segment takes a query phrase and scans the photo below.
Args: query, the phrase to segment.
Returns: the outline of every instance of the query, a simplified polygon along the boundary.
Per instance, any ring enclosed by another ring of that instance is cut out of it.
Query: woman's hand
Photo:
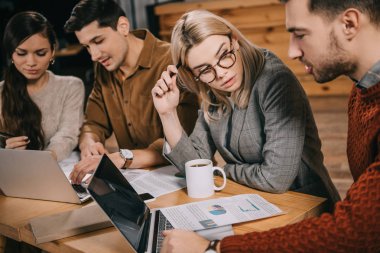
[[[169,65],[166,71],[163,72],[160,79],[156,83],[152,90],[152,94],[154,105],[158,113],[162,115],[175,112],[175,110],[179,103],[179,90],[176,83],[176,76],[178,71],[174,65]]]
[[[15,137],[11,137],[7,139],[6,138],[5,144],[5,148],[8,149],[22,149],[20,150],[26,149],[26,148],[30,141],[28,137],[26,136],[19,136]]]

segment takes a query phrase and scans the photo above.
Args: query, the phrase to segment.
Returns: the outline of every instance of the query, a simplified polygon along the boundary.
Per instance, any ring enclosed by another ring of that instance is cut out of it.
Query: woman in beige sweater
[[[77,145],[79,132],[83,116],[84,90],[83,82],[78,78],[70,76],[58,76],[47,70],[50,64],[54,63],[56,40],[55,34],[48,20],[40,14],[35,12],[21,12],[12,17],[5,28],[3,46],[6,60],[5,64],[4,81],[0,83],[0,131],[3,132],[2,144],[3,148],[22,149],[49,150],[58,161],[67,157]]]

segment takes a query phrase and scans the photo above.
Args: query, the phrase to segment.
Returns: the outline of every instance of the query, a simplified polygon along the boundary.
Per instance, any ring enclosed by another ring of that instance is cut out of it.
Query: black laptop
[[[173,228],[170,223],[159,210],[150,210],[143,200],[126,179],[119,170],[105,154],[103,156],[89,184],[87,189],[92,197],[106,214],[114,225],[128,241],[136,252],[159,252],[161,248],[163,239],[162,232],[164,230]]]

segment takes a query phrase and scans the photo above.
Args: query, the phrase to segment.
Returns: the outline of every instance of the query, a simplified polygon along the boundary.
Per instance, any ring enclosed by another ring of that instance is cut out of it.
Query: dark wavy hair
[[[56,48],[57,41],[55,33],[51,25],[45,17],[37,12],[28,11],[18,13],[11,18],[5,27],[3,40],[4,60],[4,83],[1,95],[2,101],[2,112],[1,126],[4,130],[17,136],[27,135],[30,141],[26,149],[44,149],[44,135],[42,127],[42,115],[40,110],[30,97],[27,90],[27,80],[16,68],[12,62],[12,55],[18,46],[33,35],[39,34],[48,39],[52,50]]]
[[[94,21],[98,21],[100,27],[110,27],[114,30],[116,30],[118,21],[120,16],[126,16],[124,12],[117,3],[113,0],[81,0],[73,9],[70,18],[66,22],[64,26],[64,30],[69,33],[72,32],[79,31],[85,26],[86,26]]]

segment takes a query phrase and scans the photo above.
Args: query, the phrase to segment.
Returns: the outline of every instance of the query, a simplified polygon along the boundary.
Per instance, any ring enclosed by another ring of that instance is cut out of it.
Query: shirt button
[[[130,101],[126,100],[124,102],[125,104],[129,104],[127,103]]]
[[[130,127],[133,125],[130,123],[126,124]]]

